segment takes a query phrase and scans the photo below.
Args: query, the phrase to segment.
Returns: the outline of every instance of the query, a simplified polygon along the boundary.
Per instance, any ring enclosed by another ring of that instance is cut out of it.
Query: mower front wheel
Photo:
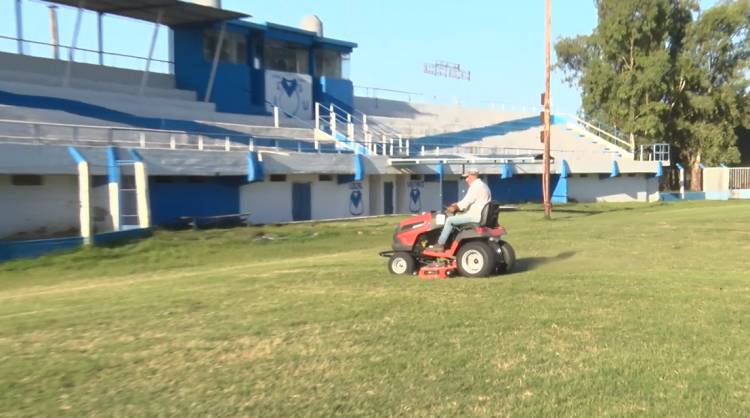
[[[416,270],[416,261],[414,257],[410,254],[406,252],[396,252],[389,258],[388,268],[390,273],[398,275],[409,275],[413,274]]]

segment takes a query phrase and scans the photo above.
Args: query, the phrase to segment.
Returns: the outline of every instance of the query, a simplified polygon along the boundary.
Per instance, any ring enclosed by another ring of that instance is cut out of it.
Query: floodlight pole
[[[545,0],[545,83],[544,106],[544,143],[543,166],[543,193],[544,215],[548,220],[551,216],[552,208],[550,200],[550,141],[551,137],[550,126],[550,39],[551,13],[550,0]]]

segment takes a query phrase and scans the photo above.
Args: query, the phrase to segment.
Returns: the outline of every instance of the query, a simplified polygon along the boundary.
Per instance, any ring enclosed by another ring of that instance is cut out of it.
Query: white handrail
[[[573,115],[563,114],[560,115],[574,120],[578,123],[597,132],[602,134],[607,137],[615,141],[615,144],[620,143],[624,145],[629,152],[635,152],[632,148],[632,144],[619,138],[604,130],[592,124]]]

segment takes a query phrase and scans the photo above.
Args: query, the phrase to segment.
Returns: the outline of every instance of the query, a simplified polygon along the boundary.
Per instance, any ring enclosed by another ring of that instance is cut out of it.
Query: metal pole
[[[69,49],[68,62],[66,67],[66,71],[63,80],[63,86],[65,87],[69,86],[72,72],[72,64],[74,60],[74,52],[77,45],[78,34],[80,30],[83,8],[85,5],[85,0],[81,0],[79,4],[73,36],[73,40]]]
[[[16,20],[16,31],[18,54],[23,55],[24,53],[23,34],[22,11],[22,0],[16,0],[15,6]]]
[[[226,24],[222,23],[220,32],[219,37],[213,59],[212,64],[211,72],[209,78],[205,96],[204,98],[204,102],[209,102],[211,96],[219,59],[221,49],[223,45],[223,40],[225,32],[225,25]]]
[[[139,95],[143,95],[145,88],[147,84],[149,71],[154,49],[158,34],[159,27],[163,14],[163,9],[159,9],[157,15],[157,20],[155,23],[148,57],[146,63],[146,67],[143,74],[139,91]]]
[[[53,4],[48,5],[49,9],[50,29],[51,38],[51,42],[53,47],[53,56],[55,60],[59,60],[59,37],[57,17],[57,6]]]
[[[104,65],[103,62],[103,13],[99,11],[97,17],[98,39],[99,65]]]
[[[544,124],[545,134],[543,164],[544,164],[543,181],[543,197],[545,218],[549,219],[551,216],[552,208],[550,200],[550,142],[551,138],[550,125],[550,37],[551,13],[550,0],[545,0],[545,86],[544,109]]]

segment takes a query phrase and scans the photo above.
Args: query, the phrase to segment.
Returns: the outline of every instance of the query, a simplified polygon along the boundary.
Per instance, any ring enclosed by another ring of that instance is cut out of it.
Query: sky
[[[252,15],[251,21],[296,26],[304,16],[315,13],[322,21],[326,37],[358,43],[352,55],[350,75],[354,85],[413,92],[412,100],[452,103],[517,106],[538,107],[540,94],[544,89],[544,1],[470,0],[459,2],[452,0],[283,0],[267,1],[245,0],[222,0],[222,7]],[[115,16],[106,16],[104,20],[104,51],[141,56],[147,56],[154,25]],[[596,12],[593,0],[552,0],[551,38],[553,43],[559,38],[591,33],[596,24]],[[47,3],[39,0],[23,0],[23,39],[49,43],[50,37]],[[574,113],[580,105],[580,91],[562,82],[562,75],[556,72],[552,75],[551,92],[553,111],[560,113]],[[423,64],[437,60],[459,63],[463,69],[471,71],[471,81],[431,76],[423,73]],[[0,0],[0,36],[16,37],[15,0]],[[97,46],[96,14],[84,12],[78,46],[95,50]],[[60,44],[71,45],[76,9],[60,6],[58,13]],[[168,31],[160,28],[154,57],[168,60]],[[142,61],[117,58],[115,64],[143,68]],[[0,50],[15,51],[15,42],[0,38]],[[48,47],[28,45],[31,54],[49,53]],[[84,59],[96,60],[95,53],[80,53]],[[390,93],[388,97],[406,100],[408,95]],[[702,8],[710,7],[716,0],[702,0]],[[364,93],[363,89],[356,88],[355,93]]]

